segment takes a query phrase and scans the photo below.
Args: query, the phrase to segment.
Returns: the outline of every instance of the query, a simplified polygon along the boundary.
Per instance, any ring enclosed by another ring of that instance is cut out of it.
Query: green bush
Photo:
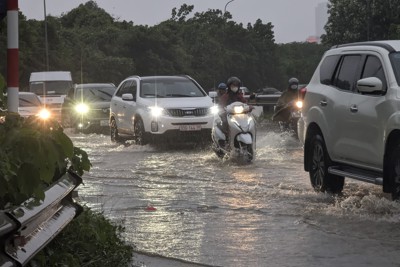
[[[0,112],[0,209],[20,204],[24,201],[32,197],[41,201],[44,197],[44,189],[64,174],[68,169],[73,171],[80,175],[85,171],[89,171],[91,165],[86,152],[74,146],[69,137],[63,132],[63,128],[55,120],[43,120],[38,117],[34,116],[24,119],[17,114]]]
[[[124,228],[113,224],[101,214],[93,212],[86,207],[83,212],[75,219],[48,245],[30,262],[29,266],[67,266],[71,267],[78,266],[88,266],[92,267],[101,266],[108,266],[119,267],[132,265],[133,247],[124,243],[121,238]]]

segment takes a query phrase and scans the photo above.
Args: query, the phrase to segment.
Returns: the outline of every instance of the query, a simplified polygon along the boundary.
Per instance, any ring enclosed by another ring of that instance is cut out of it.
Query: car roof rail
[[[380,47],[385,49],[389,52],[391,53],[396,51],[390,44],[381,42],[372,41],[370,42],[357,42],[345,44],[337,45],[332,46],[331,49],[338,48],[356,46],[373,46]]]
[[[136,78],[141,79],[141,77],[137,75],[131,75],[133,76],[129,76],[125,79],[132,78]]]

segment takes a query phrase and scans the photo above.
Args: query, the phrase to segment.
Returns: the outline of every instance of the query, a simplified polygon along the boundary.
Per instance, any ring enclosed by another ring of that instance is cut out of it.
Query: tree
[[[323,43],[331,45],[353,42],[373,40],[398,39],[399,37],[400,17],[398,16],[400,9],[400,2],[397,0],[388,0],[384,1],[374,0],[329,0],[328,9],[329,16],[328,21],[325,27],[326,33],[322,38]]]

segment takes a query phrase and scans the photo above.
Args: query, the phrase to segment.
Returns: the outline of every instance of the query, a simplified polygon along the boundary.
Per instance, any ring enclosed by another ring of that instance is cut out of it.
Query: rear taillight
[[[307,89],[308,88],[304,87],[300,89],[299,95],[301,99],[304,99],[305,95],[307,91]]]

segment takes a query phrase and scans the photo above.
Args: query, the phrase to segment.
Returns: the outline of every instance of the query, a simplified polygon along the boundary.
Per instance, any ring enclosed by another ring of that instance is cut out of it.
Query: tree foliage
[[[327,24],[325,27],[326,33],[323,37],[323,43],[331,45],[353,42],[373,40],[400,39],[400,19],[399,15],[400,9],[400,1],[396,0],[387,0],[383,1],[379,0],[329,0],[328,9],[329,16]]]
[[[86,152],[78,148],[73,146],[72,142],[56,121],[41,121],[38,117],[34,116],[25,119],[16,114],[0,112],[0,209],[4,209],[7,205],[18,205],[29,198],[34,197],[39,200],[44,199],[44,189],[64,174],[68,169],[82,175],[84,171],[88,171],[91,165]]]
[[[171,18],[152,27],[135,24],[131,21],[121,21],[114,18],[102,9],[93,1],[88,1],[60,17],[47,16],[48,30],[48,47],[49,65],[46,67],[46,54],[43,21],[27,20],[21,13],[20,20],[20,88],[26,90],[30,73],[34,71],[55,70],[70,70],[76,83],[99,82],[112,82],[117,84],[129,75],[160,75],[187,74],[193,77],[206,89],[212,88],[232,75],[240,77],[244,85],[253,90],[266,86],[281,88],[286,87],[287,79],[295,74],[289,72],[297,65],[290,64],[298,61],[297,54],[290,52],[291,58],[286,55],[282,63],[280,50],[290,51],[294,46],[279,45],[275,43],[273,25],[269,22],[265,23],[259,19],[245,27],[240,23],[233,22],[231,13],[215,9],[193,13],[194,6],[185,4],[172,10]],[[297,49],[305,49],[301,53],[307,64],[316,65],[322,54],[320,49],[314,50],[318,46],[305,43]],[[313,69],[294,69],[307,83],[311,76]],[[0,44],[6,44],[5,31],[0,31]],[[0,65],[0,72],[6,74],[5,60]],[[0,29],[5,29],[4,22],[0,22]],[[5,56],[4,49],[0,53]]]

